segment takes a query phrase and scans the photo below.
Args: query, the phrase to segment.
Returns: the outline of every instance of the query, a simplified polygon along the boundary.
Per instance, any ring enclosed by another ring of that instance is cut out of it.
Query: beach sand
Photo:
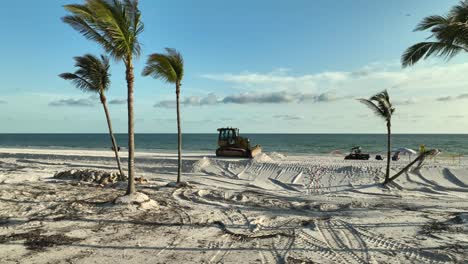
[[[175,154],[155,153],[136,153],[137,177],[144,177],[149,181],[137,185],[137,189],[152,199],[151,207],[143,204],[117,205],[112,202],[126,191],[126,182],[104,185],[52,178],[59,171],[85,169],[117,171],[112,151],[33,149],[0,149],[0,263],[463,263],[468,256],[468,160],[439,159],[427,162],[426,166],[418,172],[404,174],[387,188],[380,185],[385,169],[385,161],[345,161],[342,156],[311,155],[307,156],[287,156],[277,153],[262,154],[253,160],[218,158],[212,154],[184,153],[183,178],[190,185],[182,188],[166,187],[176,176],[177,158]],[[404,158],[391,166],[393,173],[405,166],[408,160]],[[126,154],[122,152],[124,165]]]

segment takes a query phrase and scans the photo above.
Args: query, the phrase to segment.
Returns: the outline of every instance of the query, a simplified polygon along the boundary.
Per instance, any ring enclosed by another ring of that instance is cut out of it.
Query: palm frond
[[[138,40],[138,36],[143,30],[143,26],[137,0],[87,0],[84,5],[66,5],[64,8],[72,14],[68,16],[65,16],[62,20],[76,30],[83,34],[86,38],[97,42],[116,60],[128,60],[132,55],[139,56],[141,48]]]
[[[462,1],[460,1],[458,5],[456,5],[450,10],[449,15],[452,19],[453,21],[457,22],[466,23],[468,20],[468,1],[464,0]]]
[[[462,51],[468,51],[468,0],[462,0],[459,4],[454,6],[446,16],[435,15],[426,17],[419,23],[415,29],[415,31],[422,31],[430,29],[431,34],[428,39],[432,38],[436,41],[418,43],[408,48],[404,53],[401,60],[403,67],[412,66],[420,60],[422,59],[426,59],[431,56],[443,57],[444,59],[449,60]]]
[[[385,113],[373,102],[371,100],[365,99],[359,99],[357,100],[364,104],[368,107],[378,116],[384,119],[386,119]]]
[[[440,42],[454,45],[458,45],[464,48],[468,46],[468,25],[464,23],[460,23],[451,23],[440,27],[436,27],[432,29],[433,36]]]
[[[395,109],[391,103],[390,98],[388,92],[385,90],[372,96],[368,99],[359,99],[360,102],[365,104],[366,105],[372,110],[380,117],[388,121],[391,119],[393,113],[394,113]]]
[[[166,48],[166,54],[158,53],[151,54],[148,58],[146,66],[143,70],[142,75],[145,76],[152,76],[153,78],[160,79],[167,82],[172,83],[180,83],[183,78],[184,72],[184,62],[182,56],[179,52],[174,49]]]
[[[70,80],[73,84],[75,86],[79,89],[85,92],[96,92],[93,85],[86,80],[79,76],[75,74],[69,73],[63,73],[58,76],[66,80]]]
[[[62,18],[63,22],[70,25],[74,29],[81,33],[84,37],[88,39],[96,42],[102,46],[106,51],[111,52],[114,48],[113,44],[100,33],[96,27],[96,26],[88,22],[79,16],[66,16]]]
[[[179,81],[183,79],[184,71],[184,61],[182,56],[176,49],[170,48],[165,48],[165,51],[166,49],[168,59],[177,76],[177,78]]]
[[[433,16],[425,17],[417,26],[414,30],[415,31],[423,31],[433,27],[444,25],[446,25],[450,23],[449,18],[437,15],[436,15]]]
[[[455,56],[460,52],[465,50],[463,47],[456,45],[448,43],[438,42],[422,42],[414,45],[410,47],[406,50],[402,56],[401,60],[403,67],[411,66],[415,64],[422,59],[426,59],[432,55],[443,57],[448,60]]]
[[[95,56],[90,54],[85,55],[80,57],[74,57],[75,63],[75,67],[78,69],[73,73],[65,73],[58,75],[62,78],[66,80],[71,80],[74,85],[78,88],[84,91],[89,92],[102,92],[108,88],[110,84],[109,63],[108,57],[101,55],[101,59]]]

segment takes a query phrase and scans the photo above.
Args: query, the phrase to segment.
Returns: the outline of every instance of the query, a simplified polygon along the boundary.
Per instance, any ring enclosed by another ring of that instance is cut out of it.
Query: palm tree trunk
[[[405,172],[409,170],[415,163],[419,161],[419,162],[424,161],[424,160],[428,155],[432,153],[432,150],[430,150],[422,153],[415,159],[406,166],[401,170],[389,179],[384,185],[394,181],[397,178]]]
[[[390,175],[390,171],[391,153],[391,122],[389,119],[387,122],[387,165],[385,177],[384,184],[388,183],[389,181]]]
[[[131,55],[126,58],[126,76],[128,95],[127,101],[128,113],[128,183],[126,195],[134,194],[136,190],[135,185],[134,179],[135,175],[134,160],[135,153],[134,132],[134,96],[133,91],[134,87],[134,75],[133,70],[132,59]]]
[[[182,145],[181,125],[180,122],[180,106],[179,102],[180,92],[180,85],[178,82],[176,85],[176,93],[177,113],[177,119],[178,139],[178,164],[177,179],[177,183],[181,182],[180,181],[181,175],[181,163],[182,157],[181,159]]]
[[[124,179],[124,174],[122,169],[118,151],[118,146],[117,144],[113,133],[111,121],[109,112],[107,107],[105,95],[101,92],[100,95],[101,102],[103,106],[105,113],[111,141],[114,151],[118,168],[120,175],[120,179]]]

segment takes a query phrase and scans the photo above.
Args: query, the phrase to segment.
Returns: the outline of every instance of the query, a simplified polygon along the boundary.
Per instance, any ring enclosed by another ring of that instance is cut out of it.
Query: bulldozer
[[[253,147],[251,147],[249,139],[244,137],[239,136],[239,129],[227,127],[228,128],[220,128],[216,130],[219,132],[218,141],[218,148],[216,151],[216,156],[233,157],[243,157],[252,158],[261,153],[262,150],[260,145],[256,145]]]

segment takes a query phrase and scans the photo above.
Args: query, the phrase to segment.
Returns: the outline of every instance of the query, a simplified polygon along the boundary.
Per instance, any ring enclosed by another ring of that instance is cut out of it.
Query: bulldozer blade
[[[250,152],[250,157],[253,158],[258,155],[262,152],[262,150],[261,146],[257,145],[251,149]]]

